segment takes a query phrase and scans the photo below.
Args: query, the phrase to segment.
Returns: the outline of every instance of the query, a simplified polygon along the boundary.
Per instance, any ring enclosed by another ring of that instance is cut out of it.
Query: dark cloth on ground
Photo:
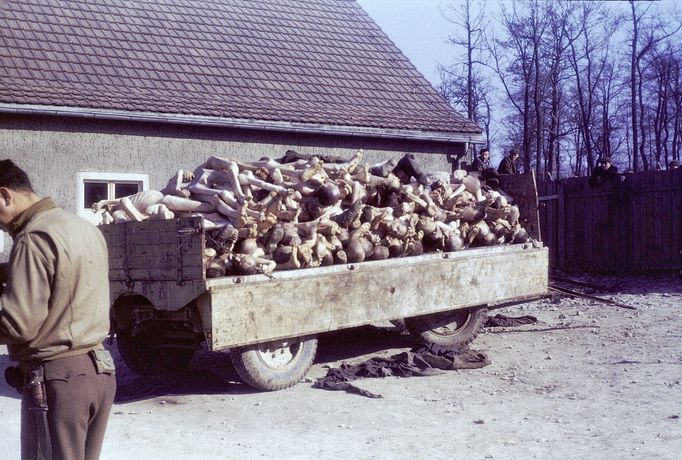
[[[533,316],[528,315],[516,317],[510,317],[498,314],[493,317],[489,317],[483,327],[512,327],[521,325],[530,324],[537,322],[537,318]]]
[[[490,364],[488,357],[483,353],[467,348],[450,348],[434,344],[421,346],[388,358],[372,358],[364,362],[354,365],[343,364],[338,368],[331,368],[325,377],[316,381],[312,387],[330,390],[343,391],[373,398],[383,397],[353,385],[350,382],[363,377],[381,378],[391,376],[401,377],[424,376],[439,374],[446,370],[481,368]]]

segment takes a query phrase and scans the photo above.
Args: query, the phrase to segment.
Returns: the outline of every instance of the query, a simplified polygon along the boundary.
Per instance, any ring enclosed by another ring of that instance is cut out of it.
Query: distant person
[[[488,148],[482,148],[479,153],[479,154],[474,160],[469,171],[476,172],[474,171],[481,172],[489,168],[490,168],[490,154]]]
[[[520,150],[514,148],[510,150],[508,155],[503,158],[499,165],[497,170],[498,174],[517,174],[518,170],[516,162],[520,155]]]
[[[670,162],[669,161],[668,168],[670,170],[674,170],[679,169],[681,165],[679,161],[675,160],[674,160]]]
[[[616,178],[619,176],[618,171],[616,166],[614,166],[610,157],[602,157],[598,162],[598,164],[593,171],[587,183],[592,187],[596,187],[608,181]]]

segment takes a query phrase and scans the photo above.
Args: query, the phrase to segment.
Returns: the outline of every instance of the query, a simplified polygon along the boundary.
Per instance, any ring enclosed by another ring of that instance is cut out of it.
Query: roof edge
[[[433,131],[406,130],[337,125],[328,125],[279,121],[230,118],[151,112],[135,112],[119,110],[95,109],[88,109],[77,107],[16,104],[0,103],[0,113],[14,113],[26,115],[41,115],[64,116],[99,119],[137,121],[233,128],[282,132],[291,132],[313,134],[338,135],[427,141],[446,142],[468,142],[479,143],[483,142],[482,133],[452,133]]]

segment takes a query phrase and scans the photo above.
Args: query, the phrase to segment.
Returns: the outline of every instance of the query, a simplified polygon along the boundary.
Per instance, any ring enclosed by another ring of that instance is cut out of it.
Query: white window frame
[[[124,182],[136,182],[141,184],[141,191],[149,190],[149,174],[139,173],[114,173],[92,172],[77,172],[77,191],[76,214],[89,220],[98,220],[90,209],[85,206],[84,199],[84,186],[85,182],[94,181],[111,183]]]

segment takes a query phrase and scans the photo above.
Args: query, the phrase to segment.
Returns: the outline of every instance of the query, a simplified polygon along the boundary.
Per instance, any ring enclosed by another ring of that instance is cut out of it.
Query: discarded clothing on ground
[[[399,377],[424,376],[439,374],[446,370],[481,368],[491,363],[484,353],[466,348],[450,348],[434,344],[421,346],[388,358],[380,358],[376,357],[355,365],[343,364],[338,368],[331,368],[325,377],[316,381],[312,387],[330,390],[340,390],[373,398],[381,398],[382,396],[354,386],[350,382],[362,377],[382,377],[395,376]]]
[[[529,315],[516,317],[510,317],[498,314],[493,317],[489,317],[483,327],[512,327],[527,324],[531,324],[537,322],[537,318]]]

